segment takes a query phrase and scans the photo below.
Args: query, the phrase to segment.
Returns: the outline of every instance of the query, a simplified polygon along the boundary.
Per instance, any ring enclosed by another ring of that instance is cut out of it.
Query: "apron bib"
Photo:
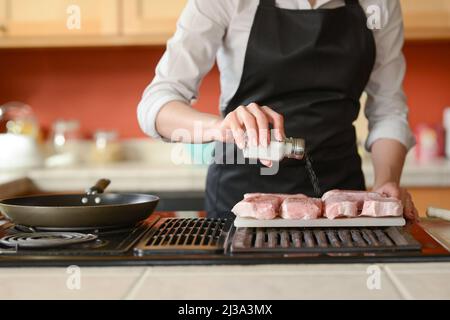
[[[282,9],[275,6],[275,0],[260,0],[249,38],[240,85],[224,111],[224,116],[238,107],[254,102],[262,106],[267,105],[284,116],[286,137],[305,138],[307,151],[313,161],[313,167],[318,177],[322,193],[334,188],[345,189],[365,190],[365,183],[357,150],[355,129],[353,124],[359,113],[360,106],[359,99],[368,81],[374,65],[376,53],[373,35],[366,25],[366,15],[357,0],[346,0],[345,6],[333,9],[299,10]],[[282,193],[303,193],[310,196],[315,196],[304,161],[285,159],[279,163],[279,171],[274,175],[260,175],[261,164],[212,164],[208,170],[205,208],[209,217],[228,217],[231,209],[242,198],[244,193],[255,192]],[[224,143],[217,143],[216,150],[226,147]],[[233,146],[233,152],[242,155],[242,151]]]

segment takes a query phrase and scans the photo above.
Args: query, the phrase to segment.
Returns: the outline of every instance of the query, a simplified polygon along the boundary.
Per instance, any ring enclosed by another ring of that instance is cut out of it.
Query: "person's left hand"
[[[381,186],[373,189],[374,191],[385,195],[391,197],[401,200],[404,208],[404,216],[409,220],[414,222],[418,222],[419,220],[418,216],[418,212],[412,200],[410,193],[404,188],[400,187],[397,183],[393,182],[388,182]]]

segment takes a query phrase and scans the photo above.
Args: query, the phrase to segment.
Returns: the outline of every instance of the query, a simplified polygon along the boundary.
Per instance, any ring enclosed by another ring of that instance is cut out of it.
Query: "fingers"
[[[258,142],[261,146],[266,147],[268,146],[270,142],[269,125],[269,120],[265,113],[262,110],[256,103],[251,103],[247,108],[248,111],[253,115],[256,120],[258,131]]]
[[[392,183],[387,183],[375,191],[400,200],[403,205],[404,211],[403,211],[405,218],[413,222],[419,222],[419,217],[418,212],[412,200],[410,193],[405,189],[398,186],[398,184]]]
[[[418,222],[419,220],[419,218],[418,211],[413,202],[412,199],[411,195],[407,192],[405,190],[406,195],[405,196],[405,201],[404,214],[407,219],[412,221],[414,222]]]
[[[402,195],[402,191],[405,191],[400,188],[396,187],[391,187],[388,194],[391,198],[392,197],[402,200],[400,199],[404,198],[404,195]]]
[[[273,125],[275,137],[278,141],[280,141],[284,140],[285,136],[284,123],[284,117],[270,108],[266,106],[261,107],[261,109],[264,113],[265,113],[269,120]]]
[[[419,213],[416,207],[414,206],[413,208],[414,220],[416,223],[420,222],[419,215]]]
[[[237,118],[239,119],[239,123],[244,126],[244,130],[246,134],[248,139],[248,143],[252,146],[258,146],[257,124],[256,120],[252,114],[245,108],[245,107],[241,106],[236,109]]]
[[[271,168],[273,164],[273,162],[269,160],[266,160],[260,159],[260,162],[265,166]]]
[[[403,199],[404,209],[404,213],[405,217],[411,220],[414,218],[414,215],[412,201],[407,197],[405,197],[404,201]]]
[[[241,149],[245,148],[245,133],[243,129],[242,130],[242,125],[239,120],[236,113],[230,113],[228,117],[229,117],[229,127],[231,130],[233,137],[234,140],[237,146]]]
[[[388,184],[387,184],[378,189],[377,188],[377,192],[381,193],[389,197],[392,197],[404,201],[401,189],[396,185],[390,183]]]
[[[412,220],[414,215],[413,210],[413,204],[408,192],[404,189],[400,189],[398,192],[399,196],[395,198],[397,198],[400,199],[403,205],[404,209],[404,215],[408,220]]]
[[[245,148],[246,139],[245,135],[246,133],[249,145],[254,146],[260,145],[264,147],[268,146],[271,138],[269,124],[273,124],[275,139],[281,141],[285,138],[284,127],[284,121],[283,116],[266,106],[262,107],[255,103],[251,103],[247,107],[241,106],[237,108],[226,116],[223,126],[223,130],[231,129],[233,138],[238,147],[241,149]]]

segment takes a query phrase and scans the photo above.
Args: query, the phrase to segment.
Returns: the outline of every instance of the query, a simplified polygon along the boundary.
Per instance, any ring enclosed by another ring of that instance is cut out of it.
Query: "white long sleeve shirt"
[[[259,0],[189,0],[178,21],[175,35],[168,41],[166,50],[157,66],[155,78],[145,90],[138,108],[138,120],[143,131],[151,137],[160,138],[155,126],[156,117],[160,109],[170,101],[181,101],[190,104],[198,98],[198,90],[202,79],[211,69],[216,61],[220,71],[221,94],[219,108],[223,111],[236,92],[242,75],[246,48]],[[368,96],[365,113],[369,123],[369,132],[366,142],[366,147],[369,151],[376,139],[385,138],[395,139],[410,149],[415,142],[408,123],[408,109],[402,86],[405,72],[405,60],[402,52],[403,42],[403,24],[399,0],[360,0],[361,5],[369,17],[372,13],[370,6],[377,5],[381,13],[381,28],[373,31],[376,44],[376,62],[365,91]],[[301,9],[334,8],[345,5],[345,0],[317,0],[313,8],[308,0],[276,0],[276,6],[288,9]]]

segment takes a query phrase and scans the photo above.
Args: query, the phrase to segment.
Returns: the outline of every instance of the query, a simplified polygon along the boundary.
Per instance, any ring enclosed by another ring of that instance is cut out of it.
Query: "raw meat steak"
[[[329,201],[325,202],[325,207],[324,216],[329,219],[333,219],[341,217],[356,217],[358,214],[358,203],[355,201],[347,201],[341,200],[339,201],[334,201],[336,202]]]
[[[280,200],[280,204],[281,206],[281,202],[288,198],[292,197],[301,198],[299,197],[307,198],[307,196],[302,194],[287,194],[267,193],[246,193],[248,194],[244,194],[244,199],[249,199],[257,197],[266,196],[271,196],[278,197]]]
[[[322,201],[324,201],[326,207],[328,203],[341,202],[341,201],[356,202],[358,210],[361,210],[365,201],[370,200],[382,200],[387,198],[381,194],[374,192],[361,191],[347,190],[332,190],[325,193],[322,197]]]
[[[365,201],[360,216],[380,217],[393,216],[403,216],[403,206],[400,200],[392,198],[388,198],[381,200],[369,200]]]
[[[285,219],[302,219],[306,220],[319,218],[322,214],[322,203],[321,199],[313,198],[309,198],[305,196],[299,197],[292,196],[287,198],[282,202],[281,209],[281,217]]]
[[[237,216],[241,217],[252,218],[262,220],[268,220],[276,218],[278,215],[281,202],[280,198],[276,196],[270,195],[260,195],[244,199],[239,202],[233,207],[231,211]]]
[[[341,196],[344,197],[349,200],[359,201],[370,200],[374,200],[382,198],[386,198],[386,196],[376,192],[365,191],[353,190],[340,190],[334,189],[336,190],[331,190],[323,194],[322,199],[324,201],[325,201],[329,198],[337,196]]]

